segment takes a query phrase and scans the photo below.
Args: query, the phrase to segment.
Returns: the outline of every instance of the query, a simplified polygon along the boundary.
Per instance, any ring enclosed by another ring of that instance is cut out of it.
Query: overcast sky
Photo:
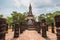
[[[5,18],[6,17],[11,15],[10,14],[13,12],[11,11],[24,12],[28,12],[28,11],[29,7],[28,9],[30,2],[32,6],[33,15],[34,14],[36,16],[40,15],[39,14],[52,12],[59,11],[60,9],[60,0],[0,0],[0,14],[3,14]]]

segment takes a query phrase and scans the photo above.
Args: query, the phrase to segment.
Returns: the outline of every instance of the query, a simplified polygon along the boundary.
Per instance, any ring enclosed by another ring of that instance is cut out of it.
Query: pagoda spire
[[[28,15],[32,15],[32,8],[31,3],[29,7],[29,11]]]

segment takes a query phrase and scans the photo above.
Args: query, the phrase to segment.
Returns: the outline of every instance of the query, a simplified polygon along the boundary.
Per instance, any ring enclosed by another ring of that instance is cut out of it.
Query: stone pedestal
[[[14,36],[14,38],[20,37],[19,36],[19,24],[15,24]]]

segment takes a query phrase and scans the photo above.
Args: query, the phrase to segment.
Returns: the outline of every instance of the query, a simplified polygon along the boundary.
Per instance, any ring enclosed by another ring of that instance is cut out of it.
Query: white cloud
[[[26,6],[27,7],[28,7],[30,3],[34,6],[42,5],[47,4],[51,4],[52,2],[52,0],[14,0],[14,4],[16,7],[20,7],[22,5]]]
[[[55,9],[58,10],[60,10],[60,6],[56,6],[55,4]]]
[[[22,5],[26,6],[27,8],[31,2],[31,0],[21,0]]]
[[[7,6],[7,4],[6,5],[5,4],[3,4],[4,6],[3,7],[1,7],[0,12],[2,12],[0,14],[3,13],[3,14],[6,16],[7,13],[7,16],[11,14],[10,12],[14,10],[16,11],[16,10],[20,12],[25,12],[27,10],[28,11],[29,8],[28,8],[30,3],[32,4],[32,7],[33,8],[32,11],[33,11],[33,13],[36,16],[40,15],[40,14],[42,14],[42,13],[48,13],[49,12],[57,11],[60,10],[60,5],[59,5],[60,4],[60,1],[59,0],[12,0],[11,4],[10,5],[12,5],[11,7]],[[6,1],[9,4],[7,1],[10,1],[8,0]],[[7,7],[5,8],[5,6]],[[9,9],[10,11],[8,11]],[[15,4],[13,5],[13,4]],[[4,9],[3,8],[4,8]],[[11,9],[11,10],[10,9]],[[6,12],[6,13],[5,12]],[[5,14],[4,14],[5,13]]]
[[[18,0],[14,0],[14,4],[16,7],[20,7],[21,5],[20,1]]]
[[[26,6],[27,8],[31,2],[31,0],[14,0],[14,4],[16,7],[20,7],[22,5]]]
[[[15,2],[15,6],[18,7],[19,7],[23,5],[28,8],[30,3],[32,4],[33,10],[32,10],[34,15],[38,16],[40,13],[46,13],[44,12],[48,13],[46,12],[51,12],[55,10],[60,10],[60,7],[56,6],[55,5],[52,0],[14,0]],[[37,7],[41,6],[43,5],[47,8],[41,7],[43,8],[37,8],[34,6],[39,6]]]
[[[50,4],[52,3],[52,0],[33,0],[30,2],[34,5],[39,5]]]
[[[55,7],[59,10],[60,10],[60,7]]]
[[[44,3],[48,4],[52,3],[52,0],[43,0],[42,3]]]

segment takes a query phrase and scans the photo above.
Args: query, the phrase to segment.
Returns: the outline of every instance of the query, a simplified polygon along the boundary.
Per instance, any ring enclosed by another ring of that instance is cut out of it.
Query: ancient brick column
[[[14,31],[15,25],[14,23],[12,26],[12,31]]]
[[[48,24],[47,27],[46,31],[48,31]]]
[[[55,17],[55,22],[57,34],[56,33],[57,37],[57,40],[60,40],[60,15],[56,16]]]
[[[6,24],[6,33],[8,33],[8,24]]]
[[[14,36],[14,38],[20,37],[19,36],[19,24],[15,24]]]
[[[51,23],[52,29],[52,33],[55,33],[54,28],[54,23]]]
[[[60,28],[58,28],[56,29],[57,33],[56,36],[57,34],[57,40],[60,40]]]
[[[20,34],[23,33],[23,27],[21,22],[20,24],[20,28],[19,31],[20,29]]]
[[[5,40],[6,28],[5,24],[0,24],[0,40]]]
[[[6,19],[4,18],[0,18],[0,40],[5,40],[6,28]]]
[[[36,22],[37,24],[36,23],[37,27],[36,28],[39,34],[42,32],[40,32],[41,30],[40,22]]]
[[[42,37],[46,38],[47,36],[46,29],[47,25],[46,27],[46,22],[44,18],[41,22],[42,32]]]
[[[26,27],[24,22],[23,22],[21,23],[20,24],[20,34],[24,32],[22,31],[25,31],[25,27]]]

